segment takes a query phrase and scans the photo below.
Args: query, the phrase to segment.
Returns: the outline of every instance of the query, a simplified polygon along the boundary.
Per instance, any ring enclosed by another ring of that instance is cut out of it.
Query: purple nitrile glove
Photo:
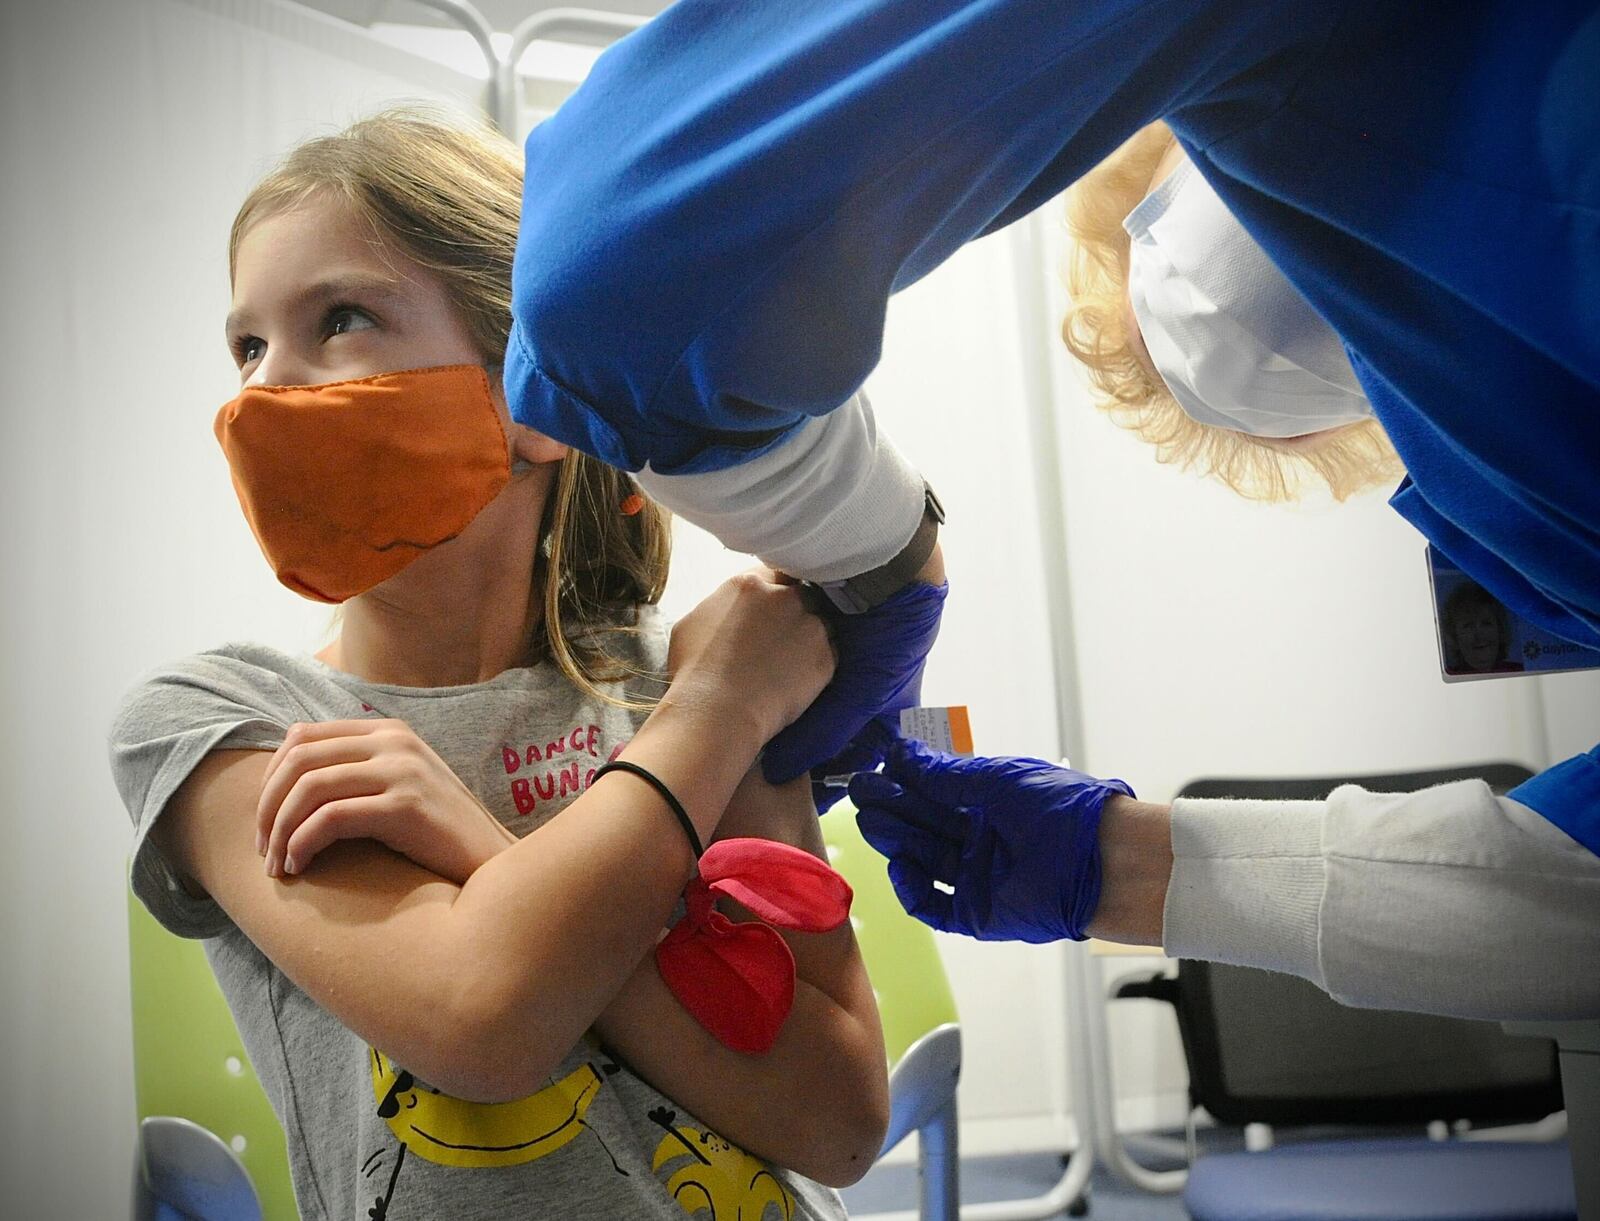
[[[845,614],[827,605],[823,611],[832,629],[839,660],[833,679],[809,709],[768,744],[762,756],[762,773],[771,784],[783,784],[810,770],[818,782],[825,776],[861,771],[875,766],[881,757],[880,734],[857,738],[872,719],[918,704],[924,661],[936,638],[948,585],[914,581],[878,606],[859,614]],[[844,794],[842,789],[813,785],[820,811]],[[897,714],[888,717],[898,729]]]
[[[858,734],[833,758],[815,767],[811,784],[814,804],[819,815],[825,813],[838,801],[846,796],[848,779],[858,773],[873,772],[883,761],[888,744],[899,737],[898,710],[869,719]],[[836,783],[826,783],[826,778],[834,778]]]
[[[900,742],[888,748],[883,772],[857,775],[848,788],[864,838],[889,860],[889,877],[905,910],[931,927],[987,940],[1010,940],[1039,943],[1063,939],[1082,940],[1101,896],[1101,865],[1098,834],[1104,804],[1113,795],[1135,796],[1122,780],[1104,781],[1036,759],[1015,757],[969,758],[930,751],[916,743]]]

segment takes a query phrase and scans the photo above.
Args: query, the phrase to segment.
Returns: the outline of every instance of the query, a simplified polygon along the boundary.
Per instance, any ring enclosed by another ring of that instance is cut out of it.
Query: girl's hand
[[[264,857],[269,877],[303,872],[323,849],[339,839],[373,839],[450,881],[463,884],[482,863],[516,841],[434,751],[403,721],[363,719],[292,725],[266,771],[257,811],[257,849]]]
[[[835,655],[824,621],[809,610],[801,587],[780,581],[770,570],[759,569],[733,576],[672,628],[668,668],[674,677],[667,701],[710,707],[752,720],[762,743],[798,717],[814,700],[833,675]]]

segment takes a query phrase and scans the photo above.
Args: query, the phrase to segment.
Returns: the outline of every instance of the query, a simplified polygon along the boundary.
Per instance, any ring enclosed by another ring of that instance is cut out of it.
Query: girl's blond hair
[[[501,370],[510,333],[512,269],[522,202],[522,163],[515,145],[485,124],[441,110],[404,105],[361,120],[339,133],[300,144],[250,192],[236,215],[230,236],[229,267],[232,278],[242,237],[258,220],[294,208],[313,196],[334,198],[347,205],[383,241],[438,277],[491,373]],[[535,568],[543,606],[541,652],[583,691],[612,700],[598,685],[629,677],[633,669],[606,648],[606,636],[630,630],[638,606],[658,602],[666,582],[670,553],[670,523],[667,511],[643,495],[627,474],[573,449],[562,462],[541,528],[541,563]]]
[[[1130,239],[1122,221],[1149,192],[1154,171],[1175,138],[1165,124],[1157,122],[1141,130],[1069,190],[1067,223],[1075,245],[1066,270],[1071,302],[1060,331],[1067,347],[1087,368],[1100,405],[1118,423],[1156,446],[1158,459],[1214,477],[1247,498],[1268,501],[1295,500],[1307,479],[1321,479],[1338,501],[1368,487],[1398,479],[1404,469],[1376,418],[1334,431],[1311,447],[1290,451],[1245,433],[1199,423],[1187,414],[1140,353],[1129,333],[1127,290]]]

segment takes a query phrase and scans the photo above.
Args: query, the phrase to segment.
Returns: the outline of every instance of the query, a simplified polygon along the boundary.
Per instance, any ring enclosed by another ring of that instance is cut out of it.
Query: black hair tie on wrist
[[[622,771],[634,775],[643,780],[656,790],[676,817],[686,835],[697,862],[704,855],[704,849],[693,823],[685,809],[665,783],[645,768],[629,761],[617,759],[606,763],[595,772],[593,783],[609,772]]]

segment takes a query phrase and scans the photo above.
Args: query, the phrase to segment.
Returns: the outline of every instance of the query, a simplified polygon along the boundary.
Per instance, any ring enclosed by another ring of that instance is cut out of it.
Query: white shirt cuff
[[[1324,801],[1174,800],[1171,813],[1173,865],[1164,912],[1163,943],[1168,956],[1252,966],[1294,974],[1324,987],[1320,959],[1320,912],[1327,881],[1323,848]]]
[[[806,422],[783,444],[747,463],[720,471],[667,477],[644,467],[637,479],[645,491],[670,510],[713,534],[731,549],[755,555],[772,568],[809,581],[834,581],[857,575],[887,563],[909,543],[921,520],[924,502],[922,477],[878,429],[866,395],[859,393],[831,413]]]

